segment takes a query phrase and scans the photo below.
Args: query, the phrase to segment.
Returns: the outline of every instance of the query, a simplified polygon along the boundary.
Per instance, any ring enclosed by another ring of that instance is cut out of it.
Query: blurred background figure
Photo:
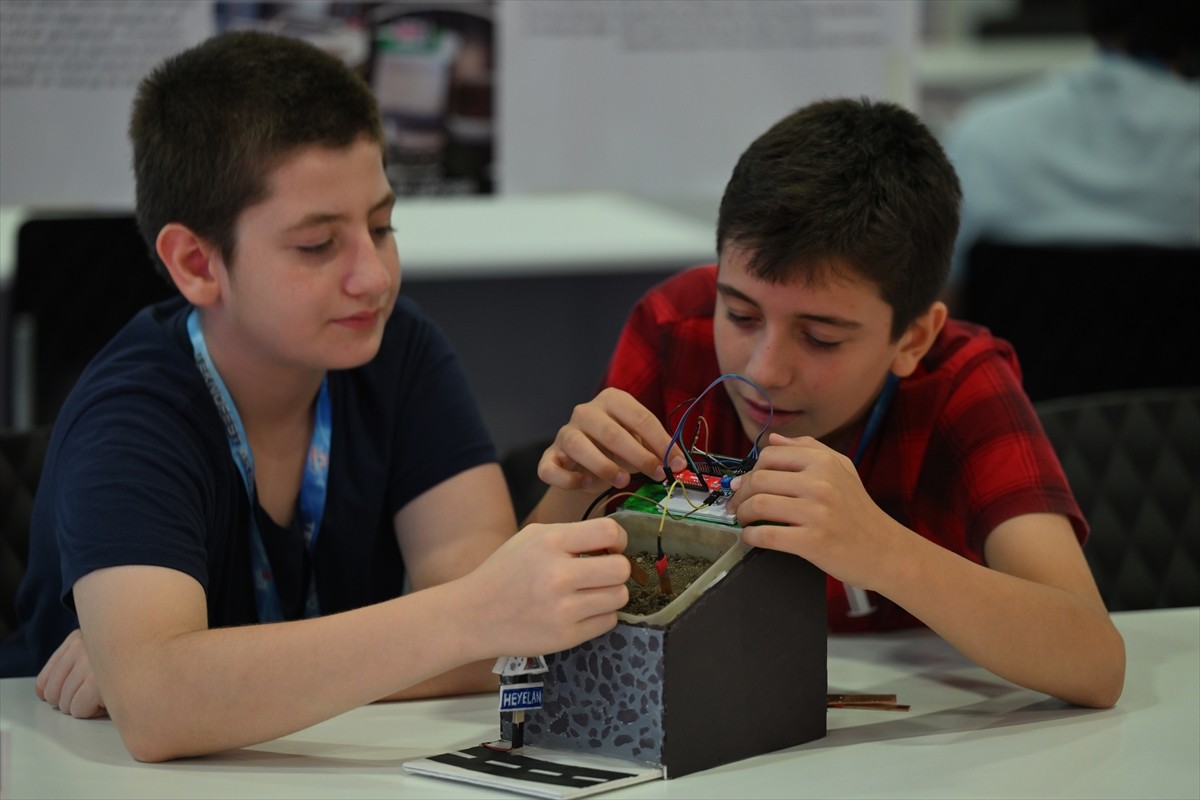
[[[969,104],[947,132],[944,145],[961,178],[964,194],[962,221],[951,278],[953,302],[964,281],[971,248],[982,241],[1031,245],[1143,245],[1200,249],[1200,4],[1174,1],[1088,0],[1083,4],[1089,33],[1098,45],[1095,57],[1079,67],[1051,75],[1033,84],[995,93]]]

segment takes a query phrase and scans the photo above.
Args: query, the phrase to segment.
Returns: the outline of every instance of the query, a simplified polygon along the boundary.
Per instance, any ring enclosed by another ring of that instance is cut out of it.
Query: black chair
[[[980,242],[968,253],[959,316],[984,325],[1014,345],[1022,367],[1025,390],[1032,400],[1138,388],[1200,386],[1200,337],[1196,324],[1196,302],[1200,295],[1200,248],[1176,249],[1138,246],[1103,247],[1029,246]]]
[[[86,364],[115,333],[145,305],[176,293],[174,287],[156,272],[132,214],[36,217],[25,220],[18,232],[16,270],[5,316],[11,328],[2,338],[12,350],[3,361],[8,369],[2,377],[11,394],[0,407],[7,410],[0,427],[49,426]]]
[[[50,430],[47,426],[20,432],[7,431],[0,434],[0,640],[4,639],[16,626],[15,600],[17,589],[25,572],[29,553],[29,531],[34,499],[49,441]]]
[[[1061,461],[1073,491],[1092,529],[1084,551],[1109,611],[1200,605],[1200,387],[1104,393],[1046,401],[1036,405],[1037,413]]]

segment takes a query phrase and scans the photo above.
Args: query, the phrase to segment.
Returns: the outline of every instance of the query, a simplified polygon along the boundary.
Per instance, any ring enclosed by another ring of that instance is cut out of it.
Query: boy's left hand
[[[81,719],[104,716],[107,712],[98,687],[80,631],[77,627],[71,632],[57,649],[40,672],[35,681],[35,691],[38,697],[59,709],[63,713]]]
[[[801,556],[835,578],[866,589],[874,588],[873,576],[877,574],[876,564],[886,563],[889,548],[901,526],[878,507],[869,496],[851,460],[811,437],[791,439],[772,433],[753,470],[733,482],[736,490],[728,505],[743,526],[743,540],[749,545],[787,552]]]

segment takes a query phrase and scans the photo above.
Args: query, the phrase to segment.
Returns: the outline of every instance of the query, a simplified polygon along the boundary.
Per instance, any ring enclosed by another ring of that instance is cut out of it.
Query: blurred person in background
[[[983,240],[1014,244],[1141,245],[1200,248],[1200,4],[1179,2],[1136,3],[1131,0],[1086,0],[1086,28],[1098,45],[1095,56],[1084,64],[1026,85],[984,97],[967,106],[947,133],[945,147],[962,183],[964,199],[950,282],[952,299],[963,282],[970,247]]]

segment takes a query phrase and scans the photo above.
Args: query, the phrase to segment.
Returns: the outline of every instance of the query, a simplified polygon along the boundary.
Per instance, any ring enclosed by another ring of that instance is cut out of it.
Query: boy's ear
[[[156,250],[176,286],[184,297],[194,306],[201,307],[215,303],[220,296],[220,288],[215,269],[221,262],[218,248],[181,223],[169,223],[161,229],[156,241]]]
[[[928,310],[913,321],[900,338],[900,347],[894,358],[891,368],[891,372],[902,378],[911,375],[930,348],[944,325],[948,315],[947,305],[940,301],[933,302]]]

